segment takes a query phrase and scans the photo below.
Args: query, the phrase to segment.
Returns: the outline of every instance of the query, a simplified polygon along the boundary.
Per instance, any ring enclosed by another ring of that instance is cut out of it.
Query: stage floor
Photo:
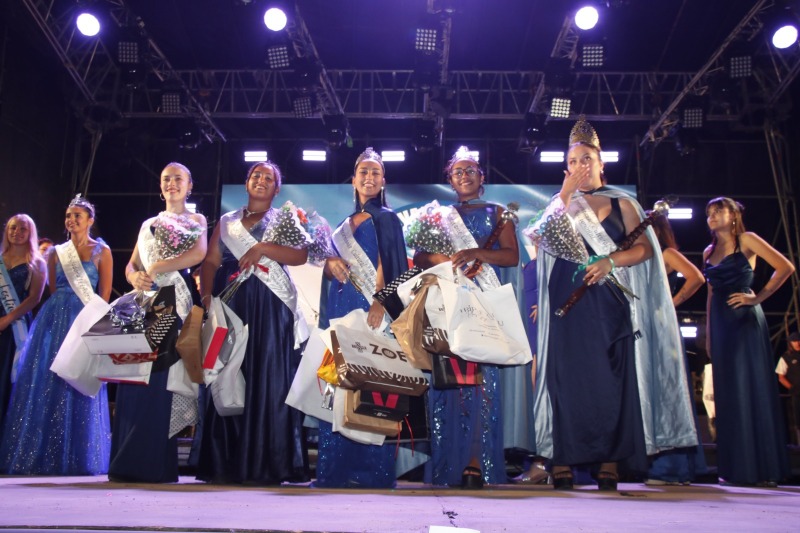
[[[297,484],[271,488],[256,488],[208,485],[183,476],[178,484],[160,485],[109,483],[106,477],[4,477],[0,477],[0,533],[12,530],[34,531],[60,529],[72,531],[166,531],[427,532],[431,526],[466,528],[483,532],[578,531],[695,531],[704,533],[737,531],[792,532],[800,528],[800,487],[748,488],[700,484],[686,487],[647,487],[642,484],[622,483],[618,493],[600,493],[589,485],[570,492],[557,492],[548,486],[524,487],[512,485],[493,486],[480,491],[440,490],[419,483],[399,482],[396,490],[323,490]]]

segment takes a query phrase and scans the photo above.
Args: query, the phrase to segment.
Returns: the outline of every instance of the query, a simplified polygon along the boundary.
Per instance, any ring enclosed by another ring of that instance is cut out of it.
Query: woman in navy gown
[[[323,273],[329,282],[326,293],[327,299],[323,309],[319,327],[328,328],[331,319],[339,318],[356,309],[367,311],[367,324],[373,328],[379,327],[384,317],[384,307],[370,296],[408,269],[408,265],[400,220],[386,205],[383,192],[385,185],[384,165],[379,154],[369,148],[357,158],[352,182],[355,200],[355,210],[334,232],[333,239],[339,256],[327,258]],[[397,447],[388,443],[382,446],[358,443],[332,430],[332,424],[320,420],[319,435],[319,450],[315,486],[329,488],[392,488],[395,483],[395,455]],[[369,279],[361,279],[359,288],[349,281],[351,266],[343,257],[356,257],[358,254],[368,258],[374,270]],[[351,234],[353,238],[343,238],[344,233]]]
[[[0,441],[2,441],[2,428],[12,389],[12,368],[22,350],[31,320],[31,310],[39,303],[43,291],[46,272],[46,266],[38,250],[36,224],[27,214],[18,214],[11,217],[5,225],[2,242],[0,265],[0,284],[3,288],[2,292],[3,300],[0,306]]]
[[[79,195],[70,204],[66,212],[65,225],[71,238],[49,255],[47,263],[51,296],[45,303],[33,323],[19,360],[18,375],[7,414],[0,449],[0,471],[11,474],[60,475],[89,475],[105,473],[108,468],[110,442],[110,427],[107,392],[104,384],[95,397],[84,396],[49,369],[75,318],[95,292],[108,302],[112,280],[112,258],[109,246],[90,237],[90,229],[94,222],[94,206]]]
[[[673,303],[676,308],[696,293],[703,285],[705,280],[699,269],[680,253],[668,219],[662,216],[655,219],[653,228],[661,248],[671,293],[673,294]],[[654,457],[649,469],[645,483],[652,486],[663,485],[687,485],[694,481],[696,473],[706,473],[706,465],[703,448],[698,436],[698,446],[665,451]],[[693,398],[691,376],[688,376],[689,393]],[[679,287],[679,273],[684,281]],[[692,407],[696,406],[692,401]]]
[[[429,390],[429,413],[431,421],[431,458],[426,465],[425,480],[434,485],[460,486],[467,489],[481,488],[484,483],[497,484],[507,482],[504,459],[503,427],[500,376],[500,369],[497,365],[481,364],[483,384],[479,386]],[[453,243],[456,250],[451,256],[417,249],[413,262],[424,269],[450,260],[455,268],[465,268],[478,259],[491,268],[484,267],[474,280],[483,288],[500,287],[496,268],[517,266],[519,261],[518,245],[513,224],[506,224],[492,248],[483,248],[504,210],[501,206],[481,200],[484,189],[485,176],[478,163],[465,147],[461,147],[450,160],[445,169],[448,182],[457,195],[458,202],[453,208],[459,216],[455,219],[465,227],[473,242],[468,245]]]
[[[708,351],[713,365],[714,395],[716,410],[718,472],[722,483],[774,485],[789,475],[785,430],[773,369],[775,365],[766,320],[760,304],[778,289],[794,271],[794,265],[755,233],[745,231],[742,216],[742,205],[729,198],[721,197],[712,200],[707,204],[708,225],[712,233],[712,242],[704,252],[705,275],[709,283],[707,330]],[[752,291],[753,271],[757,257],[763,258],[775,271],[758,294]]]
[[[538,246],[539,288],[536,411],[537,453],[552,459],[555,490],[573,489],[573,475],[570,467],[599,464],[597,479],[599,490],[617,490],[618,462],[624,461],[631,470],[646,471],[648,452],[664,447],[697,444],[691,412],[677,321],[665,281],[665,272],[650,229],[638,237],[626,251],[618,246],[639,224],[644,212],[632,197],[605,187],[599,140],[593,127],[581,118],[571,130],[566,172],[561,189],[528,234]],[[589,285],[582,299],[563,317],[556,313],[578,287]],[[620,287],[626,287],[639,297],[632,302]],[[652,443],[645,440],[645,423],[649,425]],[[669,419],[669,428],[659,428],[658,422]],[[657,409],[669,411],[671,416],[658,416]],[[605,279],[613,272],[618,285]],[[667,368],[663,361],[676,361],[675,366]],[[649,374],[652,368],[664,374]],[[672,438],[661,438],[666,431]]]
[[[286,205],[278,209],[271,206],[281,187],[281,170],[273,163],[268,161],[254,164],[248,172],[246,183],[248,205],[222,216],[209,242],[208,253],[201,269],[201,294],[206,305],[213,294],[218,294],[235,278],[244,279],[228,304],[250,330],[241,369],[246,383],[244,411],[241,415],[219,416],[212,400],[208,402],[204,417],[197,478],[204,481],[265,486],[289,482],[299,482],[308,480],[307,450],[302,428],[303,414],[284,403],[298,366],[308,331],[297,304],[296,290],[283,265],[299,265],[306,262],[310,238],[300,226],[297,215]]]
[[[117,387],[109,480],[120,482],[168,483],[178,481],[177,432],[197,418],[197,398],[175,393],[166,388],[170,372],[185,372],[183,365],[175,366],[180,357],[173,345],[162,352],[152,366],[148,385],[119,383]],[[182,164],[173,162],[163,169],[160,176],[160,189],[166,205],[164,211],[142,224],[132,255],[126,267],[126,278],[135,290],[149,291],[154,287],[175,286],[177,313],[182,321],[186,319],[194,303],[199,303],[199,296],[193,279],[183,272],[200,263],[205,256],[207,224],[204,216],[187,210],[186,200],[191,193],[193,183],[189,169]]]

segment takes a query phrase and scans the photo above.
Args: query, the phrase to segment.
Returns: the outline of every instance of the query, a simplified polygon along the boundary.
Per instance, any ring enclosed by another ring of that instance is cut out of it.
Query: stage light
[[[776,29],[772,36],[771,42],[777,49],[785,49],[790,47],[796,43],[798,38],[798,29],[796,24],[787,24]]]
[[[581,65],[585,68],[601,68],[604,64],[604,59],[605,49],[603,45],[598,43],[587,43],[582,45],[581,52]]]
[[[704,121],[704,116],[703,109],[699,107],[687,107],[682,110],[682,118],[681,123],[683,128],[692,129],[698,129],[703,127]]]
[[[546,141],[548,134],[547,135],[546,115],[529,112],[525,116],[525,125],[519,143],[519,151],[525,153],[534,153],[542,143]]]
[[[339,148],[342,144],[346,143],[349,137],[349,124],[345,116],[341,114],[334,115],[327,115],[323,116],[323,120],[326,130],[326,142],[330,148]]]
[[[695,325],[689,326],[685,326],[681,325],[680,328],[681,334],[683,338],[697,338],[697,326]]]
[[[285,45],[278,45],[267,48],[267,61],[270,69],[285,69],[290,67],[290,59],[288,47]]]
[[[401,162],[405,161],[405,152],[401,150],[397,151],[381,151],[381,157],[384,162]]]
[[[192,213],[197,213],[197,204],[195,203],[188,202],[184,205],[186,205],[187,212],[188,211]]]
[[[303,155],[302,157],[304,161],[322,162],[326,162],[326,152],[323,150],[303,150]]]
[[[541,151],[540,154],[540,162],[547,163],[564,163],[564,152],[560,151]]]
[[[300,118],[310,118],[314,116],[315,111],[313,101],[310,96],[303,96],[293,99],[293,109],[295,117]]]
[[[740,56],[733,56],[729,57],[728,66],[728,73],[730,78],[734,79],[748,77],[752,75],[752,57],[749,55],[742,55]]]
[[[570,115],[571,102],[571,98],[563,97],[553,97],[551,100],[550,116],[554,118],[568,118]]]
[[[194,120],[189,119],[189,120],[183,122],[178,135],[178,144],[180,149],[187,150],[195,149],[202,143],[202,138],[200,128]]]
[[[76,19],[76,25],[81,34],[88,37],[92,37],[97,35],[101,28],[99,20],[93,14],[84,12],[78,15]]]
[[[426,153],[431,151],[436,145],[438,136],[436,132],[436,125],[435,121],[429,120],[423,120],[415,123],[414,135],[412,143],[416,153]]]
[[[267,28],[275,32],[283,30],[286,26],[287,22],[287,16],[280,8],[269,8],[264,15],[264,22]]]
[[[139,45],[137,41],[120,40],[117,44],[117,61],[121,64],[135,64],[140,62]]]
[[[244,162],[259,162],[268,160],[268,155],[267,151],[244,151]]]
[[[619,151],[601,151],[601,160],[605,163],[617,163],[619,160]]]
[[[161,94],[161,101],[160,112],[166,114],[180,114],[182,111],[182,93],[175,91],[163,91]]]
[[[576,12],[574,20],[577,27],[582,30],[589,30],[595,27],[599,19],[599,14],[596,8],[592,6],[586,6],[581,8]]]
[[[438,35],[438,30],[431,28],[417,28],[415,38],[415,50],[422,52],[432,52],[436,50]]]
[[[671,208],[668,213],[668,218],[676,220],[688,220],[692,219],[693,215],[692,208]]]

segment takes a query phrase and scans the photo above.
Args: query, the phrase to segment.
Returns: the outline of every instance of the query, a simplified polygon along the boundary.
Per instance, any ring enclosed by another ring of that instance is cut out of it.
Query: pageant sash
[[[373,296],[377,289],[377,272],[371,261],[354,237],[350,222],[350,216],[335,230],[332,236],[332,240],[340,256],[349,263],[351,268],[361,283],[359,289],[369,304],[372,302]]]
[[[7,270],[1,255],[0,256],[0,298],[7,315],[20,305],[20,301]],[[20,317],[11,324],[16,347],[12,362],[11,379],[12,384],[16,382],[18,362],[21,351],[28,333],[27,325],[24,317]]]
[[[155,281],[159,287],[174,285],[175,288],[177,312],[183,322],[190,313],[192,306],[192,298],[191,293],[183,277],[177,272],[173,272],[158,274]],[[156,259],[157,244],[154,236],[151,227],[158,217],[154,217],[147,220],[142,224],[138,238],[137,243],[140,258],[143,267],[146,271]]]
[[[256,276],[263,283],[287,306],[294,316],[294,330],[295,342],[294,347],[298,348],[309,336],[308,327],[298,304],[297,291],[289,275],[278,262],[262,255],[258,264],[267,268],[266,272],[260,268],[255,268],[251,274]],[[241,222],[242,209],[222,215],[220,222],[220,238],[237,259],[241,258],[247,251],[258,243]],[[269,233],[265,231],[265,236]]]
[[[90,280],[84,269],[77,251],[72,241],[68,241],[55,247],[56,251],[63,270],[68,281],[72,289],[80,299],[85,306],[93,296],[95,294]]]
[[[457,210],[451,206],[447,218],[451,232],[451,240],[454,247],[457,251],[472,248],[480,248],[475,239],[469,231],[466,226]],[[500,287],[501,283],[493,268],[487,265],[479,271],[475,278],[482,289],[495,288]]]

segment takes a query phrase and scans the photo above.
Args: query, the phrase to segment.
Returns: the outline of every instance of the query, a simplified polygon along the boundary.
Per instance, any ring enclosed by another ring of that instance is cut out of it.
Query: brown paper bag
[[[397,436],[400,430],[400,423],[393,421],[366,415],[355,413],[355,408],[356,404],[355,397],[355,391],[350,390],[346,390],[345,395],[344,418],[344,426],[350,428],[380,434],[391,437]]]
[[[203,383],[203,379],[202,360],[203,356],[202,341],[202,329],[204,309],[198,306],[193,306],[182,326],[176,344],[176,349],[178,353],[183,361],[185,368],[190,378],[193,383]]]

